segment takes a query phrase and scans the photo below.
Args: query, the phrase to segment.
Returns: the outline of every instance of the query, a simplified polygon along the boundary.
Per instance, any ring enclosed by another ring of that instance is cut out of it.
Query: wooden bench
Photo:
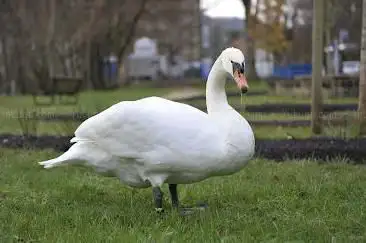
[[[51,77],[50,80],[51,84],[46,87],[38,89],[37,91],[33,93],[33,101],[36,106],[43,105],[50,105],[55,104],[56,99],[57,95],[58,97],[59,104],[69,105],[73,105],[78,103],[79,93],[83,83],[83,79],[74,77],[65,77],[60,76],[56,77]],[[39,99],[40,96],[45,96],[50,98],[49,102],[40,102]],[[68,100],[63,98],[68,97]]]
[[[270,79],[272,80],[268,80],[268,82],[270,89],[270,93],[274,94],[275,95],[287,95],[302,96],[306,96],[306,97],[310,95],[310,89],[308,89],[307,84],[307,83],[302,80],[294,79]]]
[[[329,97],[358,97],[358,83],[359,79],[358,76],[342,75],[327,75],[323,77],[322,84],[323,92],[324,96]],[[272,80],[268,83],[273,93],[277,95],[282,95],[287,94],[307,96],[307,97],[311,95],[311,87],[312,79],[311,75],[300,75],[291,80]]]
[[[358,76],[344,75],[324,75],[322,82],[323,92],[328,94],[328,96],[333,97],[358,97],[359,78]],[[294,78],[299,81],[311,91],[311,85],[312,79],[310,75],[304,76],[298,76]]]

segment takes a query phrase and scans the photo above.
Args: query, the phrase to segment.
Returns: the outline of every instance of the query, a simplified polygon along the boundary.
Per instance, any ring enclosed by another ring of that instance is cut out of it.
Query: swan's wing
[[[159,160],[153,162],[160,163],[164,160],[202,158],[202,154],[216,156],[219,151],[218,140],[219,132],[216,126],[210,120],[207,114],[191,106],[156,97],[151,97],[135,101],[121,102],[94,116],[83,122],[75,132],[76,140],[90,140],[95,142],[111,153],[118,156],[130,158],[140,159]]]

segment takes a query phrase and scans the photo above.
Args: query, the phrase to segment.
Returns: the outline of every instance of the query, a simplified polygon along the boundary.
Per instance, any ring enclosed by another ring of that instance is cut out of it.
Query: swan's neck
[[[206,102],[207,110],[208,114],[215,112],[221,111],[224,109],[228,109],[229,105],[227,99],[225,87],[226,79],[226,73],[222,66],[221,56],[215,62],[210,71],[207,82],[206,87]]]

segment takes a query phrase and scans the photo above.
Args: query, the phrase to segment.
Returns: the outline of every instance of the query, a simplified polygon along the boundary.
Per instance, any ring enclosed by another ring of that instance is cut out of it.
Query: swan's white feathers
[[[227,73],[232,73],[232,61],[244,62],[244,54],[236,48],[227,48],[222,53],[213,66],[207,81],[206,98],[208,114],[188,105],[157,97],[144,98],[134,101],[124,101],[116,104],[84,121],[75,131],[75,136],[70,140],[73,144],[68,151],[56,158],[45,161],[38,162],[46,168],[50,168],[79,161],[93,167],[99,172],[108,172],[119,178],[122,183],[135,187],[160,186],[165,183],[183,184],[197,182],[212,176],[232,174],[240,170],[254,154],[254,137],[252,129],[246,120],[228,104],[226,95],[224,78]]]
[[[227,48],[222,52],[226,57],[229,57],[230,61],[231,61],[239,63],[245,63],[245,58],[243,54],[239,49],[231,47]]]
[[[214,159],[222,146],[220,142],[218,129],[210,120],[207,114],[191,106],[157,97],[150,97],[131,102],[127,101],[121,102],[90,118],[81,124],[75,132],[75,137],[74,141],[83,141],[87,140],[92,141],[105,150],[114,155],[123,158],[133,158],[142,161],[148,161],[148,165],[169,163],[169,167],[174,167],[175,163],[182,170],[182,166],[196,168],[202,160]],[[202,153],[203,148],[206,152]]]

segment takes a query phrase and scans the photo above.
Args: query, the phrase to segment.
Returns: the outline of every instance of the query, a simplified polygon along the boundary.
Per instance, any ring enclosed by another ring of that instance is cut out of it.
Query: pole
[[[324,22],[325,30],[325,47],[329,47],[333,45],[331,34],[332,23],[335,21],[332,21],[333,17],[334,14],[332,10],[333,8],[333,4],[329,0],[325,0],[325,8],[327,11],[326,10],[324,14],[325,24]],[[325,59],[326,67],[326,72],[327,76],[328,74],[333,75],[334,73],[334,66],[332,61],[333,61],[331,52],[327,52],[326,55]]]
[[[360,127],[359,131],[360,135],[366,135],[366,0],[363,0],[362,15],[361,45],[360,56],[360,64],[359,85],[359,102],[358,107],[360,123]]]
[[[311,128],[313,134],[321,134],[322,130],[322,122],[321,118],[322,104],[322,83],[323,53],[323,40],[324,18],[324,10],[325,0],[313,0],[313,10],[314,16],[313,20],[312,43],[312,91],[311,114]]]

